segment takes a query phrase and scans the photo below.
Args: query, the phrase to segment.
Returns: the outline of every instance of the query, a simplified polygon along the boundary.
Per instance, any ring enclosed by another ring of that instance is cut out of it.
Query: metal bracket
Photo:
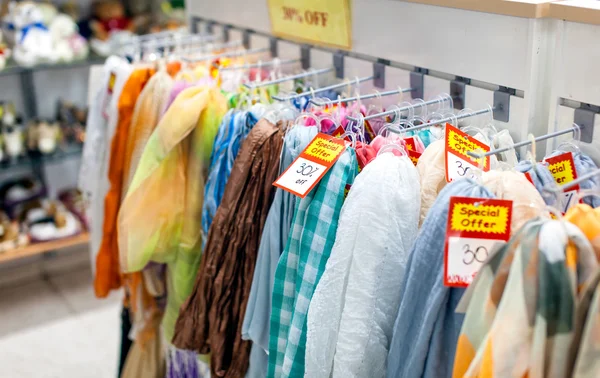
[[[301,55],[301,63],[302,69],[306,70],[310,68],[311,65],[310,52],[311,47],[308,45],[301,45],[300,49]]]
[[[224,42],[229,42],[230,38],[230,34],[231,26],[229,25],[223,25],[222,32],[222,37]]]
[[[198,34],[199,30],[198,24],[202,22],[202,18],[198,17],[192,16],[190,20],[190,30],[192,33],[193,34]]]
[[[509,122],[510,110],[510,97],[515,94],[514,90],[503,87],[498,90],[494,91],[493,98],[493,119],[498,121],[505,122]]]
[[[271,37],[269,41],[269,46],[270,52],[272,57],[278,57],[278,39],[274,37]]]
[[[344,77],[344,54],[340,52],[338,52],[333,54],[333,63],[335,70],[335,74],[336,78],[341,79],[345,78]]]
[[[385,88],[385,69],[386,65],[382,62],[378,61],[378,62],[373,63],[373,83],[375,87],[380,88]]]
[[[422,99],[424,95],[424,76],[428,71],[424,69],[417,68],[415,72],[410,72],[410,87],[412,88],[411,95],[411,99]]]
[[[581,131],[580,138],[581,142],[590,143],[593,141],[595,115],[600,113],[600,107],[588,104],[582,103],[580,107],[574,110],[574,123],[579,126]]]
[[[243,48],[248,49],[250,48],[250,39],[251,31],[249,30],[244,30],[243,32],[242,39]]]
[[[450,95],[452,98],[455,109],[461,110],[465,108],[465,101],[466,85],[470,84],[470,79],[458,76],[457,75],[456,79],[450,82]]]
[[[208,34],[213,34],[214,30],[215,21],[207,21],[206,26],[206,30]]]

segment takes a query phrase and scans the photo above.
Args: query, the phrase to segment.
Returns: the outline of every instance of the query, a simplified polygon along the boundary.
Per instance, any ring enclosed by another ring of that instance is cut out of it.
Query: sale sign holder
[[[450,201],[446,234],[444,256],[444,285],[451,287],[468,287],[487,258],[494,245],[499,242],[506,242],[510,239],[512,211],[512,201],[495,199],[463,197],[451,197]]]
[[[348,142],[342,139],[322,133],[318,133],[315,137],[302,152],[273,184],[273,185],[303,198],[313,189],[326,173],[335,163],[347,147]]]
[[[279,37],[313,44],[347,50],[352,50],[351,0],[267,0],[273,34]]]
[[[570,183],[578,178],[573,156],[572,152],[567,152],[556,156],[545,158],[544,162],[548,164],[548,168],[558,185],[564,185]],[[574,201],[575,196],[580,188],[578,184],[569,187],[569,190],[562,192],[562,196],[561,200],[560,209],[563,214],[567,212],[572,207],[576,205],[577,201]]]
[[[480,159],[476,159],[468,155],[468,152],[481,152],[485,153],[490,151],[490,147],[446,122],[445,133],[445,161],[446,181],[451,182],[458,179],[469,177],[474,178],[474,170],[481,170],[485,172],[490,171],[490,157],[488,156]],[[469,174],[469,169],[472,172]]]

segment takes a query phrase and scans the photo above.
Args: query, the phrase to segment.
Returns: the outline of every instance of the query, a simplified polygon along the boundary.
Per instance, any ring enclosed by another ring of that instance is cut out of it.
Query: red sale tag
[[[552,157],[544,159],[557,184],[564,185],[576,179],[577,179],[577,174],[572,153],[567,151],[566,153]],[[562,199],[560,209],[563,214],[567,212],[572,207],[578,202],[574,201],[575,195],[580,189],[579,185],[575,185],[568,190],[562,193],[563,198]]]
[[[318,133],[305,149],[273,184],[273,185],[303,198],[311,191],[325,174],[334,164],[346,148],[346,142],[342,139],[327,135],[322,133]]]
[[[495,199],[462,197],[451,197],[449,208],[445,244],[444,269],[444,285],[451,287],[467,287],[472,281],[486,259],[493,246],[499,242],[507,242],[510,237],[512,209],[512,201]]]
[[[333,137],[339,138],[346,133],[345,129],[341,126],[338,126],[338,127],[332,134]],[[343,139],[350,142],[352,140],[347,136],[346,135]]]
[[[527,180],[532,184],[534,184],[534,183],[531,176],[529,172],[525,172],[524,174]]]
[[[406,150],[408,151],[412,151],[417,152],[417,141],[414,139],[419,137],[417,136],[412,136],[410,137],[404,138],[404,141],[406,145]]]
[[[482,159],[477,159],[473,158],[467,154],[468,152],[485,153],[490,151],[490,147],[481,142],[448,123],[447,122],[445,129],[446,181],[451,182],[457,179],[464,178],[474,178],[474,170],[479,170],[481,165],[484,172],[490,171],[490,157],[488,156]]]
[[[422,154],[414,151],[408,150],[410,151],[407,151],[409,157],[415,166],[417,165],[418,161]]]

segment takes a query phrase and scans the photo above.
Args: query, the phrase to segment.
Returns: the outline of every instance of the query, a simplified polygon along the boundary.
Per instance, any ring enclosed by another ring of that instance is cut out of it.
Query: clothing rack
[[[360,78],[359,79],[347,82],[344,82],[323,87],[316,88],[309,91],[304,92],[289,96],[283,97],[285,96],[274,95],[273,98],[278,101],[286,101],[295,99],[300,98],[306,96],[311,96],[315,94],[335,89],[342,88],[346,86],[354,86],[367,81],[373,80],[374,76],[370,76],[366,77]]]
[[[534,142],[538,142],[550,139],[573,132],[573,133],[579,130],[579,126],[547,134],[537,137],[532,140],[527,140],[517,143],[512,146],[489,151],[489,152],[482,154],[477,153],[469,151],[467,154],[472,157],[479,159],[518,148],[532,144]]]
[[[270,81],[266,81],[258,83],[244,83],[244,86],[251,89],[277,84],[302,78],[314,75],[317,75],[333,71],[333,68],[325,68],[323,69],[318,69],[309,71],[294,75],[284,77]]]
[[[344,98],[340,98],[335,100],[319,101],[318,99],[312,98],[308,101],[317,106],[324,106],[337,103],[344,103],[357,101],[371,99],[373,98],[389,96],[404,93],[412,92],[415,88],[400,88],[402,89],[393,90],[382,92],[378,92],[370,94],[351,97]],[[354,120],[353,118],[349,117],[349,119]],[[347,83],[344,84],[347,85]]]

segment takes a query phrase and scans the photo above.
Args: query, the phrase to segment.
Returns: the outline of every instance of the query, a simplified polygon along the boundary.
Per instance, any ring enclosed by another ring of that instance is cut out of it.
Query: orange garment
[[[579,204],[568,210],[564,217],[568,221],[578,227],[585,235],[592,245],[594,249],[598,261],[600,261],[600,208],[594,209],[588,205],[584,204]]]
[[[107,296],[110,291],[121,287],[122,281],[119,265],[118,244],[116,222],[122,195],[123,172],[125,163],[125,155],[129,129],[136,102],[143,88],[155,71],[151,68],[141,68],[135,70],[130,76],[125,85],[119,98],[118,107],[119,116],[117,126],[111,144],[108,178],[110,183],[110,188],[105,197],[104,210],[103,239],[97,256],[94,286],[96,296],[102,298]]]

